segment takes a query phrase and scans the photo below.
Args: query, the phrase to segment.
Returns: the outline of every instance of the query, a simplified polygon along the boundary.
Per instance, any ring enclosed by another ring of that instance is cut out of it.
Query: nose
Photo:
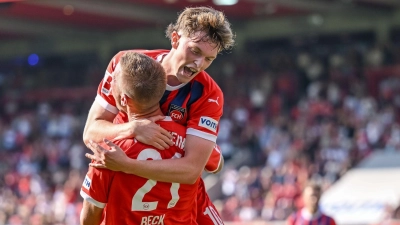
[[[197,68],[202,68],[205,61],[206,60],[202,57],[198,57],[200,58],[197,58],[194,62]]]

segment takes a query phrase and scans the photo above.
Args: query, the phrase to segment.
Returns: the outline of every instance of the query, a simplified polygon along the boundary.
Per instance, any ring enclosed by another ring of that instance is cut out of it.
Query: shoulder
[[[129,50],[124,50],[120,51],[114,55],[113,60],[115,60],[116,64],[118,63],[120,59],[125,53],[130,52],[135,52],[144,54],[155,59],[156,59],[157,56],[164,53],[168,53],[169,51],[170,50],[158,49],[154,50],[140,49],[131,49]]]
[[[206,94],[215,94],[222,95],[222,91],[218,84],[215,81],[206,71],[201,71],[193,80],[193,85],[196,85],[197,82],[197,84],[202,86],[205,93]]]
[[[172,120],[172,118],[168,116],[164,118],[166,119],[155,122],[158,124],[162,127],[168,131],[174,132],[181,133],[185,134],[186,132],[186,127]]]
[[[154,59],[157,59],[159,55],[168,53],[169,51],[170,50],[160,49],[151,50],[141,49],[137,49],[133,50],[133,51],[144,54]]]

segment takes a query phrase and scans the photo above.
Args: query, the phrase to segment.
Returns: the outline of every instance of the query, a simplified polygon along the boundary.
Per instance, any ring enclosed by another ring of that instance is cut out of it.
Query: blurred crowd
[[[226,158],[236,163],[226,165],[221,175],[223,197],[217,202],[224,221],[284,220],[292,213],[303,206],[301,193],[307,181],[312,180],[321,184],[325,191],[343,174],[367,156],[373,151],[400,151],[400,139],[399,113],[400,105],[400,69],[394,65],[400,64],[399,49],[396,45],[377,45],[366,42],[342,43],[338,40],[336,44],[314,44],[308,48],[303,45],[286,50],[269,48],[270,51],[256,51],[244,56],[225,61],[220,73],[225,75],[224,81],[237,83],[224,85],[224,90],[228,95],[224,117],[220,124],[220,135],[217,140]],[[227,81],[230,77],[235,79]]]
[[[310,40],[294,40],[288,43],[275,43],[271,45],[260,43],[249,43],[246,52],[223,54],[215,61],[209,71],[225,93],[225,111],[220,123],[218,142],[223,152],[226,164],[224,170],[220,173],[221,195],[215,203],[224,221],[284,220],[295,210],[302,206],[301,191],[307,181],[311,179],[319,182],[325,190],[344,173],[373,151],[400,151],[400,139],[399,113],[400,105],[400,72],[394,67],[400,63],[400,50],[393,44],[378,45],[361,38],[354,43],[339,39],[334,43],[320,43]],[[23,75],[31,70],[17,65],[9,67],[8,71],[0,71],[0,97],[3,106],[0,111],[0,224],[58,224],[77,225],[82,201],[79,191],[89,163],[83,154],[88,151],[82,141],[82,133],[88,110],[96,95],[95,88],[102,78],[105,65],[92,65],[62,71],[64,67],[60,66],[49,71],[46,67],[36,68],[26,80]],[[29,92],[37,87],[45,90],[77,73],[81,77],[87,76],[82,84],[77,80],[69,83],[70,89],[60,89],[56,97],[50,92]],[[54,73],[61,77],[47,82],[47,87],[43,84]],[[90,92],[74,89],[79,86],[90,86]],[[35,80],[36,74],[43,79]],[[79,93],[83,93],[84,97],[79,97]]]

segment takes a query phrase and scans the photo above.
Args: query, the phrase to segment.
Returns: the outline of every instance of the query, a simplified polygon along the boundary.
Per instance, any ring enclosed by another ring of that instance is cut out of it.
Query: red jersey
[[[175,121],[187,127],[186,133],[206,139],[215,142],[217,137],[218,129],[218,124],[223,111],[223,94],[221,90],[214,80],[203,70],[193,79],[188,83],[173,87],[167,85],[166,90],[160,102],[160,104],[163,114],[170,117]],[[129,50],[117,53],[110,62],[108,66],[103,79],[99,85],[95,101],[112,113],[117,114],[117,117],[124,117],[124,113],[118,111],[111,89],[111,82],[113,78],[114,71],[119,62],[121,57],[128,51],[133,51],[145,54],[160,62],[169,51],[167,50]],[[222,155],[219,149],[214,149],[205,168],[209,172],[213,172],[217,170],[220,164]],[[120,119],[125,122],[128,120]]]
[[[193,79],[188,83],[173,87],[167,85],[166,90],[160,102],[160,106],[163,113],[182,125],[187,126],[186,134],[190,134],[215,142],[217,137],[219,120],[222,115],[223,103],[223,95],[221,90],[214,80],[203,70]],[[160,62],[165,55],[168,54],[169,50],[130,50],[117,53],[110,62],[108,66],[103,79],[99,85],[95,101],[114,114],[118,114],[114,121],[116,124],[129,121],[125,113],[121,112],[117,109],[114,97],[112,95],[111,87],[114,71],[123,55],[129,51],[133,51],[145,54]],[[197,198],[198,223],[204,225],[218,225],[223,224],[218,213],[210,200],[203,182],[199,183]],[[215,172],[219,167],[222,159],[222,155],[218,146],[215,146],[205,167],[208,172]],[[218,219],[213,219],[213,216]]]
[[[81,188],[81,196],[88,201],[100,208],[107,206],[103,214],[105,224],[166,224],[196,224],[196,212],[193,206],[196,206],[196,197],[199,178],[195,184],[189,185],[185,184],[161,182],[147,179],[135,175],[103,169],[98,169],[90,167]],[[129,157],[139,160],[158,160],[174,158],[180,158],[184,153],[184,138],[186,130],[184,126],[180,126],[167,117],[168,121],[163,121],[157,122],[165,129],[172,132],[175,145],[166,150],[157,150],[150,146],[138,142],[134,139],[127,139],[114,141],[115,144],[122,148]]]
[[[287,220],[287,221],[286,225],[336,225],[334,219],[326,215],[321,212],[317,212],[317,214],[313,216],[312,216],[303,209],[292,214]]]
[[[221,90],[214,80],[203,70],[193,79],[189,83],[185,83],[174,87],[167,85],[166,90],[160,102],[161,109],[164,114],[171,117],[174,121],[187,127],[186,133],[206,139],[211,141],[216,142],[218,130],[218,124],[223,112],[223,95]],[[133,51],[145,54],[160,62],[169,51],[167,50],[129,50],[127,51],[122,51],[116,54],[108,65],[104,78],[100,84],[97,93],[96,101],[109,111],[116,114],[120,111],[116,107],[115,101],[111,91],[111,83],[114,71],[124,53],[129,51]]]

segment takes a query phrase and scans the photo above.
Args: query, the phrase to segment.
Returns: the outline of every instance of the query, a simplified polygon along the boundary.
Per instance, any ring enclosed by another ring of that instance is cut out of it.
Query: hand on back
[[[164,116],[155,116],[145,119],[140,119],[130,122],[134,127],[135,133],[135,137],[139,142],[147,144],[152,146],[160,150],[164,150],[168,148],[173,145],[173,140],[172,142],[173,136],[168,131],[163,128],[154,122],[161,120],[165,118]]]

